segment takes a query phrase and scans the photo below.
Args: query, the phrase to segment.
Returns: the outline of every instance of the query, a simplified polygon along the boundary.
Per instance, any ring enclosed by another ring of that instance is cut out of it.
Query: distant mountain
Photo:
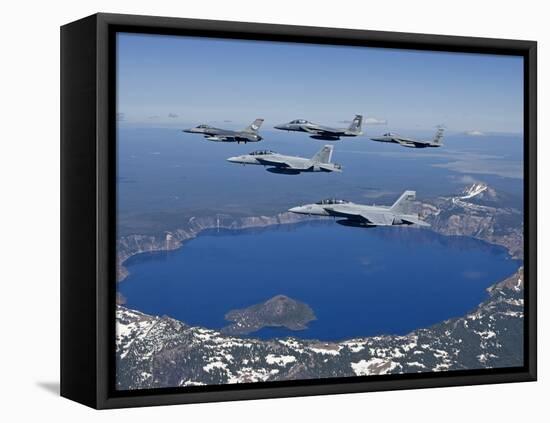
[[[389,335],[352,339],[339,342],[323,342],[290,338],[267,340],[250,339],[224,335],[217,331],[191,326],[168,317],[151,316],[118,305],[116,314],[117,384],[118,389],[139,389],[233,383],[391,374],[521,366],[523,362],[523,273],[521,268],[516,274],[488,289],[489,298],[465,316],[445,321],[429,328],[417,330],[405,336],[393,336]]]
[[[468,201],[475,204],[489,206],[489,207],[506,208],[510,206],[511,197],[498,192],[493,188],[482,182],[478,182],[464,188],[461,195],[457,196],[457,198],[463,201]]]
[[[488,185],[484,183],[475,183],[470,186],[465,187],[462,192],[462,196],[459,197],[462,199],[471,199],[475,197],[480,198],[478,197],[483,197],[484,193],[487,193],[490,197],[495,198],[496,196],[496,191],[493,189],[488,187]]]
[[[440,198],[420,203],[419,212],[423,219],[432,225],[432,229],[444,235],[454,235],[469,236],[483,240],[490,243],[505,246],[514,258],[523,258],[523,211],[509,206],[509,197],[498,192],[493,188],[484,183],[475,183],[465,187],[459,194],[445,198]]]

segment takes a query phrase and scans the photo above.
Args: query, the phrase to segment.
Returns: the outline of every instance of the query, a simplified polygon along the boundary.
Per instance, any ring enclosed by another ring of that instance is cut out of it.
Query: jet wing
[[[216,135],[220,137],[234,137],[239,135],[239,133],[235,131],[225,130],[218,130],[218,132]]]
[[[411,140],[407,140],[398,138],[394,138],[395,141],[401,145],[407,147],[414,147],[418,146],[422,147],[426,145],[427,143],[421,141]]]
[[[252,134],[234,133],[220,133],[222,134],[210,135],[212,136],[207,136],[207,138],[220,139],[218,140],[229,141],[256,141],[253,136],[250,135]]]
[[[342,172],[341,167],[337,167],[333,165],[335,164],[329,163],[326,164],[324,163],[320,164],[315,165],[317,166],[325,171],[332,172]]]
[[[430,227],[431,225],[417,218],[411,217],[412,216],[409,216],[405,217],[401,217],[401,221],[402,220],[409,223],[414,224],[425,227]]]
[[[319,126],[315,127],[316,128],[308,127],[304,126],[303,129],[308,132],[311,133],[320,135],[337,136],[343,134],[342,130],[331,128]]]
[[[217,132],[213,133],[207,133],[203,136],[206,138],[210,138],[220,140],[234,140],[236,135],[234,132],[224,131],[223,132],[218,130]]]
[[[361,212],[358,216],[366,221],[371,224],[378,226],[389,226],[393,224],[394,216],[388,213],[375,213]]]
[[[254,136],[254,134],[242,133],[237,133],[236,134],[227,136],[227,138],[233,139],[237,141],[245,141],[243,140],[251,141],[255,141]]]
[[[336,208],[324,208],[330,214],[337,216],[349,218],[349,219],[360,220],[372,225],[379,226],[389,226],[393,224],[394,218],[393,214],[389,213],[371,213],[367,211],[359,211],[355,213],[349,210],[343,210]]]
[[[256,157],[255,159],[259,162],[264,165],[270,165],[288,167],[292,167],[290,163],[281,158],[273,157]]]

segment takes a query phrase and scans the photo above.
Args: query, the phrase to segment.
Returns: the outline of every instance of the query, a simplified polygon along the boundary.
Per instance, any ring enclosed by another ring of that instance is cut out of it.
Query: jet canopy
[[[383,134],[383,136],[390,137],[394,136],[397,134],[390,132]]]
[[[200,124],[202,125],[198,125],[197,128],[204,129],[210,128],[210,126],[205,124]]]
[[[349,203],[349,201],[338,199],[326,199],[319,201],[315,204],[324,205],[345,204]]]
[[[275,152],[270,150],[258,150],[250,153],[251,156],[255,156],[268,155],[275,154]]]
[[[292,121],[291,120],[290,124],[305,124],[310,123],[306,120],[302,119],[297,119]]]

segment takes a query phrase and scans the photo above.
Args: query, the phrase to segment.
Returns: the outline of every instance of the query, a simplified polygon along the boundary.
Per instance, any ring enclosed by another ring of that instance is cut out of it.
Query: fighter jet
[[[405,191],[392,206],[373,206],[357,204],[348,201],[336,199],[328,199],[320,201],[314,204],[309,204],[290,208],[289,211],[293,213],[311,215],[341,217],[345,218],[336,222],[348,226],[370,227],[379,226],[411,225],[414,224],[426,227],[431,225],[420,220],[418,214],[412,214],[409,210],[411,203],[416,197],[416,191]]]
[[[240,131],[236,131],[217,128],[204,124],[199,125],[193,128],[183,130],[183,132],[190,133],[203,134],[206,140],[218,142],[236,142],[238,143],[257,142],[263,139],[257,132],[265,119],[256,119],[251,125]]]
[[[341,165],[331,162],[332,153],[334,147],[331,145],[326,145],[311,158],[283,155],[269,150],[255,151],[249,154],[227,158],[227,161],[234,163],[260,165],[269,166],[266,170],[273,173],[297,175],[303,172],[341,172]]]
[[[438,147],[442,146],[443,132],[445,128],[439,127],[433,139],[434,140],[420,140],[404,137],[394,133],[387,133],[379,137],[371,138],[372,141],[384,142],[389,143],[396,143],[401,145],[405,147],[415,148]]]
[[[309,133],[311,138],[321,140],[335,141],[340,140],[340,137],[353,137],[362,135],[363,133],[361,129],[362,123],[362,115],[356,115],[352,122],[348,128],[333,128],[313,123],[303,119],[297,119],[285,124],[277,125],[273,128],[282,130],[304,132]]]

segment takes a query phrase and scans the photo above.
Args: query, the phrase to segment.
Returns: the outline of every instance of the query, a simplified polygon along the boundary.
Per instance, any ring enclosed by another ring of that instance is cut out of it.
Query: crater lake
[[[130,275],[118,285],[118,291],[125,299],[125,306],[153,315],[166,315],[193,326],[220,329],[230,324],[224,317],[227,312],[261,303],[277,295],[284,295],[311,307],[316,317],[304,330],[295,331],[284,328],[264,328],[247,335],[264,339],[289,336],[332,341],[352,338],[390,334],[404,335],[416,329],[430,326],[449,318],[462,316],[488,297],[487,288],[512,274],[521,265],[521,261],[511,259],[504,248],[466,237],[440,235],[428,229],[391,227],[361,228],[340,226],[332,221],[310,222],[241,230],[212,229],[204,231],[177,250],[135,255],[125,262]]]

